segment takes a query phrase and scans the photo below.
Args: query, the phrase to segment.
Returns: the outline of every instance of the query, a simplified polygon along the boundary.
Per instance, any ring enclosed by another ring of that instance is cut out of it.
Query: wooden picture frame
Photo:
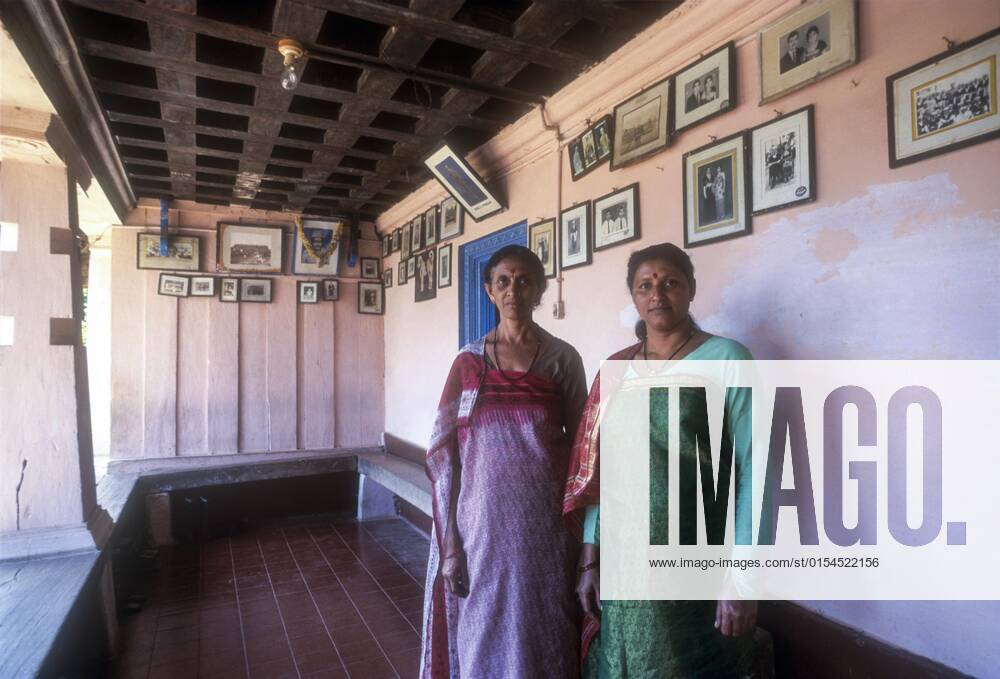
[[[763,105],[851,66],[859,60],[859,30],[857,0],[815,0],[802,5],[763,29],[758,36],[759,63],[759,105]]]
[[[384,300],[385,296],[384,289],[380,281],[359,281],[357,293],[357,310],[359,314],[365,314],[380,315],[384,314],[385,308]]]
[[[452,286],[453,262],[453,257],[452,244],[441,245],[437,250],[437,287],[440,289]]]
[[[672,99],[673,111],[671,118],[674,126],[673,133],[679,133],[727,112],[735,108],[737,88],[736,84],[737,76],[735,42],[729,42],[691,64],[673,75]]]
[[[325,261],[318,260],[309,253],[300,237],[298,228],[293,229],[292,266],[292,273],[299,275],[334,276],[340,273],[340,257],[342,240],[349,227],[345,220],[302,220],[302,232],[310,241],[318,255],[326,253]]]
[[[448,143],[444,143],[424,159],[424,164],[452,197],[458,201],[474,221],[478,222],[502,211],[506,207],[500,199],[490,191],[485,182],[465,160],[462,156],[455,152]]]
[[[223,222],[218,222],[217,229],[216,266],[218,271],[227,272],[263,273],[283,273],[284,240],[284,229],[280,226],[265,226]]]
[[[380,259],[373,257],[360,257],[360,277],[366,279],[380,279]]]
[[[216,278],[213,276],[191,276],[190,297],[215,297],[216,293]]]
[[[594,252],[617,246],[641,238],[641,217],[639,199],[639,186],[637,182],[620,189],[617,189],[594,200],[592,204],[592,240]]]
[[[587,200],[561,211],[560,216],[559,256],[560,264],[560,270],[564,271],[591,264],[592,256],[591,201]]]
[[[322,293],[322,297],[324,301],[339,301],[339,279],[325,279],[321,281],[322,285],[321,289]]]
[[[168,257],[160,257],[160,233],[138,233],[136,241],[136,268],[150,270],[191,271],[196,272],[201,270],[201,238],[196,236],[168,236]]]
[[[611,171],[642,160],[666,148],[669,144],[671,124],[670,118],[671,78],[664,78],[615,106],[613,116],[613,130],[614,134],[610,166]]]
[[[157,292],[159,295],[183,298],[189,296],[190,292],[190,276],[167,273],[162,273],[159,275]]]
[[[809,105],[748,130],[748,160],[751,170],[751,207],[754,216],[804,203],[815,201],[817,197],[814,119],[814,105]]]
[[[271,303],[273,299],[273,281],[269,278],[240,278],[239,298],[240,302],[256,303]]]
[[[557,266],[556,261],[557,257],[556,236],[556,219],[548,219],[529,225],[528,238],[529,247],[541,261],[546,278],[555,278]]]
[[[439,232],[439,243],[460,236],[464,233],[464,211],[460,203],[454,197],[449,197],[440,203],[439,208],[440,225]]]
[[[748,161],[748,133],[739,132],[684,154],[682,158],[683,188],[684,247],[689,248],[751,234],[750,171]]]
[[[297,281],[297,298],[298,304],[318,304],[320,300],[320,281]]]
[[[945,153],[978,144],[1000,136],[1000,110],[998,104],[997,66],[1000,61],[1000,27],[890,75],[886,80],[886,90],[890,168],[895,168]],[[954,101],[956,85],[961,91],[962,100]]]
[[[239,302],[239,279],[234,277],[222,277],[219,283],[219,296],[220,302],[227,303],[235,303]]]

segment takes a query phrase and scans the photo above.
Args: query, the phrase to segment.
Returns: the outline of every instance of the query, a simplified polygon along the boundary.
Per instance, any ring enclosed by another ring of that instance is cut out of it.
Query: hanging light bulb
[[[280,54],[284,57],[283,68],[280,78],[281,87],[287,90],[293,90],[298,84],[301,78],[301,66],[299,62],[304,53],[302,45],[297,41],[290,39],[283,39],[278,41],[277,48]]]

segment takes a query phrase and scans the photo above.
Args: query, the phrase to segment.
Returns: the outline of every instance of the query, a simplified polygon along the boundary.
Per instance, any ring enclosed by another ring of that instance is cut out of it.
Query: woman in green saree
[[[752,661],[752,632],[756,623],[756,601],[601,601],[599,590],[599,447],[600,375],[595,378],[576,437],[563,509],[571,524],[581,531],[584,544],[579,564],[577,593],[586,616],[583,638],[582,664],[584,677],[606,679],[635,679],[745,676]],[[610,356],[609,360],[668,360],[673,359],[750,360],[750,352],[737,342],[702,331],[688,315],[696,288],[693,266],[686,252],[667,242],[634,252],[628,262],[627,285],[642,321],[636,325],[639,342]],[[727,398],[726,405],[730,415],[749,417],[750,399]],[[651,501],[664,501],[667,492],[665,475],[662,481],[651,480]]]

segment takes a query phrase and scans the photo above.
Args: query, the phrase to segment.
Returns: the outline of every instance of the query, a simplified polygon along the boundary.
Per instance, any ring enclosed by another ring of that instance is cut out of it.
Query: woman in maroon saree
[[[571,438],[586,398],[585,374],[578,352],[530,320],[546,286],[543,268],[535,254],[521,246],[507,246],[493,255],[484,270],[484,287],[498,310],[499,324],[483,338],[464,347],[454,361],[441,398],[426,462],[432,485],[434,519],[424,612],[421,677],[425,679],[490,679],[575,678],[579,676],[579,616],[574,590],[578,546],[561,519],[562,490],[568,466]]]

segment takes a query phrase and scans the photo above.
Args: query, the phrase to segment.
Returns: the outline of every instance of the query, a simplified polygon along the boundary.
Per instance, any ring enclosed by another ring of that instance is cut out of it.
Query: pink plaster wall
[[[157,295],[158,272],[135,269],[136,237],[146,224],[152,232],[158,228],[158,209],[139,207],[130,215],[129,226],[114,228],[112,236],[112,407],[111,458],[118,459],[324,449],[343,446],[379,445],[384,419],[382,317],[356,313],[356,281],[360,269],[341,264],[341,300],[313,305],[298,305],[295,276],[274,276],[272,304],[224,304],[216,298],[174,298]],[[171,211],[171,222],[182,234],[201,236],[203,269],[214,269],[216,221],[288,221],[285,215],[244,210],[219,210],[183,203],[180,212]],[[359,247],[362,256],[378,256],[381,248],[369,232]]]
[[[800,4],[793,1],[690,1],[549,100],[546,118],[570,140],[621,100],[731,39],[737,43],[738,89],[736,110],[680,134],[666,150],[638,164],[610,173],[606,165],[573,183],[553,133],[544,131],[535,110],[472,155],[472,164],[506,196],[510,209],[481,223],[466,222],[465,236],[449,242],[457,246],[515,222],[556,216],[561,208],[639,181],[643,240],[594,254],[594,264],[566,272],[561,288],[566,318],[553,320],[550,310],[561,289],[553,280],[535,320],[578,348],[592,379],[601,358],[633,341],[631,303],[624,284],[625,263],[632,250],[661,241],[682,244],[681,156],[711,140],[751,127],[808,104],[815,104],[818,202],[754,218],[751,236],[691,249],[699,287],[692,311],[706,330],[744,341],[758,358],[1000,358],[1000,199],[996,188],[1000,159],[1000,141],[996,140],[893,170],[888,167],[885,77],[944,50],[943,35],[960,42],[1000,26],[1000,5],[994,0],[861,0],[859,64],[762,107],[758,105],[758,30]],[[439,393],[458,344],[458,287],[441,290],[434,301],[413,303],[413,284],[389,290],[386,322],[386,431],[421,445],[428,443]],[[1000,625],[1000,606],[994,603],[884,602],[815,604],[817,610],[974,675],[1000,667],[1000,654],[986,629]],[[399,226],[446,194],[432,182],[378,219],[382,232]]]

